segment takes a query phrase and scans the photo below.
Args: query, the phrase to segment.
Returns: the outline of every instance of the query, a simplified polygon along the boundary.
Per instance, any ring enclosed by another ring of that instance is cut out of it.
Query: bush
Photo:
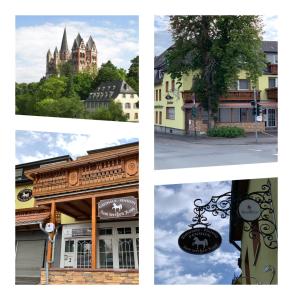
[[[245,135],[245,132],[243,128],[235,127],[217,127],[215,128],[209,129],[207,135],[213,137],[226,137],[231,138],[243,136]]]

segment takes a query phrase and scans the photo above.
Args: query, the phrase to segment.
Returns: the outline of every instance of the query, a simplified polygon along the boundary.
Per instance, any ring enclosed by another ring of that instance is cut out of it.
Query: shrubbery
[[[245,132],[243,128],[235,127],[231,127],[225,126],[227,127],[219,127],[213,128],[208,130],[208,136],[215,137],[226,137],[231,138],[243,136],[245,135]]]

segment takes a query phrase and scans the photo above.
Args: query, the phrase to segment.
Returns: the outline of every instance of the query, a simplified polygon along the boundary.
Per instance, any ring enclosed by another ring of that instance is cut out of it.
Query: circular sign
[[[184,251],[188,253],[197,255],[206,254],[214,251],[221,245],[222,239],[219,233],[213,229],[205,228],[194,228],[189,230],[188,230],[181,234],[178,240],[179,247]]]
[[[259,204],[255,201],[255,200],[248,199],[241,201],[241,202],[238,209],[240,217],[245,221],[251,222],[256,220],[260,217],[261,211]]]
[[[20,191],[17,195],[17,199],[22,202],[25,202],[31,199],[32,197],[32,190],[30,189],[24,189]]]

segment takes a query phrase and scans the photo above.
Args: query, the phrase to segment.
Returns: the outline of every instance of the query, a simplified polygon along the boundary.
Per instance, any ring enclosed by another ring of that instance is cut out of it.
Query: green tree
[[[67,88],[66,77],[58,77],[52,76],[41,82],[39,87],[38,90],[38,99],[43,100],[41,99],[49,98],[54,99],[58,99],[64,96]]]
[[[112,101],[111,102],[107,108],[103,107],[98,108],[96,111],[90,114],[89,118],[96,120],[100,120],[119,121],[127,121],[127,117],[123,112],[121,103],[120,103]]]
[[[131,60],[131,64],[128,71],[126,80],[129,85],[138,93],[139,93],[139,56],[137,56]]]
[[[110,59],[107,63],[101,65],[101,67],[96,78],[95,79],[94,83],[95,87],[99,85],[101,82],[117,80],[123,80],[123,75],[122,77],[121,70],[119,73],[119,69],[111,63]]]
[[[238,74],[242,70],[246,71],[247,75],[252,81],[255,84],[265,65],[264,55],[261,50],[262,19],[258,16],[211,16],[170,16],[170,22],[173,39],[175,44],[169,51],[167,55],[167,70],[173,79],[181,80],[183,74],[194,73],[194,77],[192,90],[196,97],[207,111],[209,119],[209,128],[213,127],[214,116],[218,109],[219,97],[226,94],[229,88],[236,79]]]
[[[79,98],[73,98],[75,97],[69,98],[63,97],[59,99],[57,99],[47,98],[40,101],[36,104],[36,115],[53,117],[74,118],[80,118],[84,117],[84,107],[82,103]]]
[[[94,86],[94,78],[91,72],[82,72],[81,73],[77,73],[73,78],[74,91],[75,91],[80,98],[80,99],[84,100],[88,97],[90,92],[93,90]]]

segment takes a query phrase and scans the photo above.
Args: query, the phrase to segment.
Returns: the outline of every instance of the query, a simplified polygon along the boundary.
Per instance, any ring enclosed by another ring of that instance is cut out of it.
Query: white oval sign
[[[244,199],[239,205],[239,209],[238,207],[239,214],[244,221],[246,221],[251,222],[256,220],[260,217],[261,211],[261,209],[258,203],[254,200],[248,199]]]

